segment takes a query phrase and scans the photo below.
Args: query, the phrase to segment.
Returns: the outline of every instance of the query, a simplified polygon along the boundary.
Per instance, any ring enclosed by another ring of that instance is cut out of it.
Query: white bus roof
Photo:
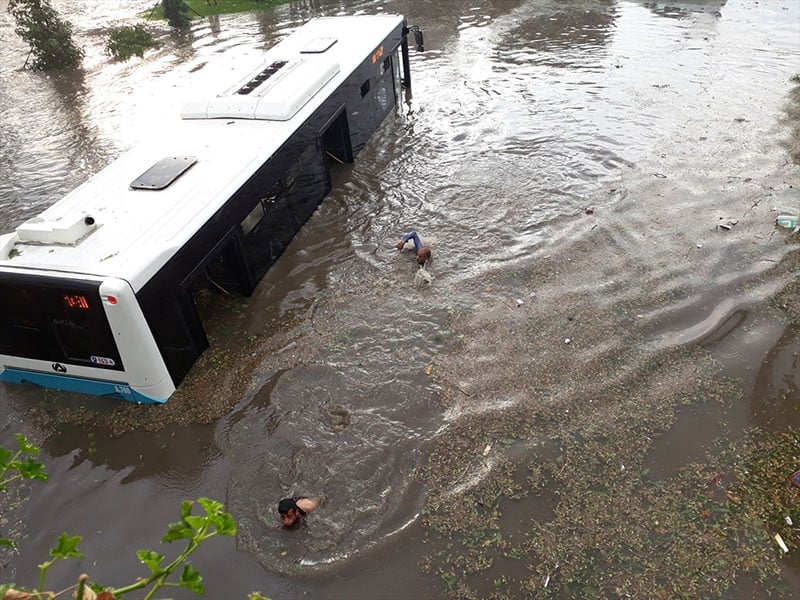
[[[397,15],[365,15],[318,18],[307,23],[266,52],[261,66],[254,72],[250,69],[220,86],[220,96],[213,98],[187,98],[180,115],[175,114],[175,129],[154,140],[132,149],[33,219],[28,220],[11,233],[0,236],[0,266],[126,279],[137,292],[266,161],[355,69],[375,52],[379,45],[404,19]],[[131,184],[162,159],[197,159],[184,173],[164,189],[132,189]]]

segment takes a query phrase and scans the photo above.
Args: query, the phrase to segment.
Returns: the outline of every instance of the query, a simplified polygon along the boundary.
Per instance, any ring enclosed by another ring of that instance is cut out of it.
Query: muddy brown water
[[[227,61],[248,60],[312,16],[377,11],[401,12],[425,31],[426,52],[412,55],[413,95],[374,137],[353,166],[337,173],[333,191],[247,302],[213,316],[217,348],[235,349],[248,335],[272,340],[268,354],[211,351],[212,376],[235,371],[243,384],[209,388],[226,396],[227,410],[189,423],[145,412],[137,429],[120,434],[110,423],[115,409],[90,398],[0,385],[3,442],[24,431],[41,444],[51,481],[28,489],[30,499],[8,515],[20,549],[2,564],[2,580],[36,581],[38,566],[61,531],[84,536],[81,570],[104,582],[129,582],[137,572],[136,548],[154,548],[182,499],[206,496],[224,501],[239,523],[237,540],[212,540],[194,561],[206,580],[208,598],[240,598],[257,589],[275,598],[434,598],[446,593],[441,580],[421,572],[417,562],[433,545],[420,521],[428,490],[415,474],[445,435],[472,411],[503,411],[538,397],[581,394],[668,351],[698,345],[745,388],[745,402],[686,406],[644,457],[653,479],[668,480],[688,461],[700,460],[714,441],[757,425],[775,433],[800,427],[800,340],[797,329],[768,304],[797,275],[772,271],[795,248],[773,223],[778,212],[800,212],[800,170],[786,149],[793,141],[786,114],[792,76],[800,72],[800,6],[797,2],[705,1],[659,3],[598,1],[394,2],[295,2],[272,10],[199,21],[185,37],[163,33],[164,46],[144,59],[115,65],[102,53],[102,30],[152,6],[150,1],[117,1],[55,2],[87,51],[84,72],[74,79],[20,71],[27,52],[0,0],[0,229],[8,231],[73,188],[138,140],[155,134],[189,91],[214,90],[215,74]],[[297,530],[281,531],[273,514],[276,500],[293,492],[326,496],[325,505]],[[530,519],[550,519],[558,500],[547,490],[531,504],[504,503],[503,534],[512,540]],[[396,239],[413,228],[435,249],[431,284],[415,286],[413,259],[394,250]],[[526,338],[502,333],[524,309],[542,324]],[[493,572],[524,580],[527,566],[504,558]],[[800,594],[800,564],[787,560],[783,583]],[[632,307],[615,328],[599,320],[617,303]],[[532,452],[523,442],[505,450],[511,461],[526,463]],[[54,588],[74,572],[57,564],[51,575]],[[740,594],[765,595],[759,585],[742,583]],[[490,577],[474,586],[491,595]],[[442,402],[445,393],[471,401]],[[205,374],[194,372],[196,394]]]

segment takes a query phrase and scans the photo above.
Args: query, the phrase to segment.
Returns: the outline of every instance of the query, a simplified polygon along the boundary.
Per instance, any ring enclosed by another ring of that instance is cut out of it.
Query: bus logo
[[[115,362],[113,359],[105,357],[97,356],[92,355],[90,358],[91,362],[95,364],[107,366],[114,366]]]
[[[59,363],[53,363],[52,366],[53,370],[59,373],[66,373],[67,371],[66,367],[63,364]]]
[[[129,386],[121,385],[115,385],[114,388],[115,393],[117,393],[123,395],[131,395],[131,390]]]

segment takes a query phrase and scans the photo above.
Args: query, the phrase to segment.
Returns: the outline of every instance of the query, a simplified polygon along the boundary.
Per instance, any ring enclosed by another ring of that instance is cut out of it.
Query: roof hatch
[[[189,102],[183,105],[181,116],[185,119],[239,118],[246,119],[284,121],[289,120],[338,73],[340,68],[338,63],[315,56],[311,59],[278,60],[261,69],[221,96],[210,100]],[[334,43],[335,39],[329,38],[325,49]],[[325,51],[316,50],[315,54]]]
[[[169,186],[196,162],[197,158],[193,156],[173,156],[163,158],[157,162],[138,177],[130,184],[130,188],[144,190],[162,190]]]
[[[337,42],[337,38],[329,37],[321,37],[313,39],[299,51],[304,54],[312,54],[323,53],[326,51]]]

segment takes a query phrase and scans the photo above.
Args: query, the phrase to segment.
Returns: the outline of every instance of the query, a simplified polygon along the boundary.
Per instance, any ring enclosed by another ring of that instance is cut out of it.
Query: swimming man
[[[412,231],[403,236],[400,242],[398,242],[396,246],[397,250],[403,250],[405,245],[409,240],[413,241],[416,252],[416,260],[419,265],[423,266],[431,261],[432,255],[430,247],[423,245],[416,231]]]
[[[305,497],[295,497],[293,498],[285,498],[280,501],[278,507],[279,517],[285,527],[289,528],[294,525],[297,521],[306,516],[307,513],[319,507],[319,501]]]

